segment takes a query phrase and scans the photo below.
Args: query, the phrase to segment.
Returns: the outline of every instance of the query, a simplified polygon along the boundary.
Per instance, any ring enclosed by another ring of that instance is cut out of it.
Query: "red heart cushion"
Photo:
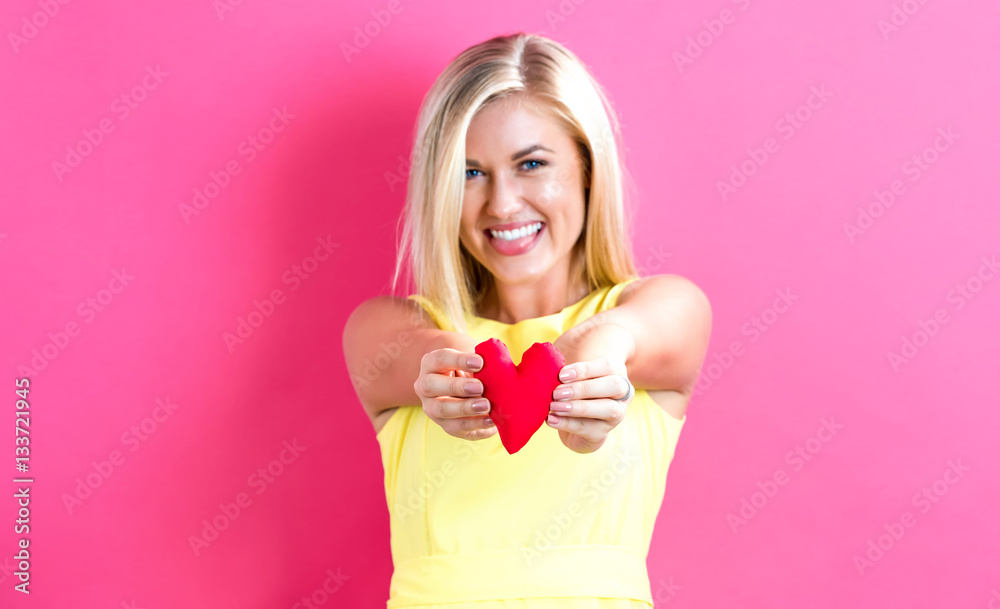
[[[483,383],[484,389],[483,396],[491,403],[490,418],[495,422],[502,444],[510,455],[518,452],[541,426],[547,418],[554,388],[560,384],[558,373],[565,364],[564,356],[549,342],[535,343],[526,350],[519,365],[514,366],[506,345],[498,339],[492,338],[478,344],[474,351],[483,358],[483,368],[472,375]]]

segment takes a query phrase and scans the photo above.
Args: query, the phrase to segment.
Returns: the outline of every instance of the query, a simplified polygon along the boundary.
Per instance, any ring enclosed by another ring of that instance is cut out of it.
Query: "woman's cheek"
[[[540,205],[549,206],[556,201],[562,196],[564,190],[563,186],[559,181],[553,177],[542,181],[538,186],[536,198]]]

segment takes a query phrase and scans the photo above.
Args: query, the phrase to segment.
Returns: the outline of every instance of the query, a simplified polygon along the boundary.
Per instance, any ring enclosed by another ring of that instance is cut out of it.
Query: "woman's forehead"
[[[545,109],[543,105],[535,101],[513,100],[509,101],[505,98],[491,103],[480,110],[470,124],[466,139],[467,147],[475,147],[478,143],[487,146],[492,150],[499,146],[505,149],[501,152],[520,150],[538,143],[543,139],[550,147],[559,145],[559,141],[572,139],[559,120]]]

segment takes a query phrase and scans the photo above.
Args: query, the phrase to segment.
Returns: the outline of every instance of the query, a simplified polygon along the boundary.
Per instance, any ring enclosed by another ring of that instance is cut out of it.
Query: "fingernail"
[[[551,414],[549,414],[547,418],[547,423],[551,425],[556,425],[559,421],[559,417],[555,415]]]
[[[489,427],[493,427],[494,423],[491,418],[487,417],[488,418],[485,418],[483,422],[484,426]]]
[[[467,367],[473,370],[478,371],[482,366],[482,358],[478,356],[469,356],[467,359]]]
[[[571,409],[571,403],[567,402],[550,402],[550,409],[557,412],[569,412]]]
[[[572,397],[573,393],[573,389],[566,387],[568,388],[561,388],[554,391],[553,395],[555,399],[564,399]]]
[[[573,380],[577,377],[577,373],[575,369],[571,368],[568,368],[559,373],[559,380],[564,382]]]
[[[464,386],[466,393],[474,394],[478,394],[482,392],[482,384],[479,382],[467,382]]]
[[[487,399],[480,399],[475,402],[472,406],[472,410],[475,412],[485,412],[489,409],[489,405]]]

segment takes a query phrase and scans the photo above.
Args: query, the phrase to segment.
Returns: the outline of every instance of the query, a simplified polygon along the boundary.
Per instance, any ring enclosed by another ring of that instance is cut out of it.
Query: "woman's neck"
[[[543,277],[532,283],[524,284],[505,284],[492,281],[481,301],[478,316],[507,324],[512,324],[525,320],[555,314],[585,298],[590,292],[586,274],[576,269],[574,264],[574,270],[568,272],[553,268],[549,276]]]

